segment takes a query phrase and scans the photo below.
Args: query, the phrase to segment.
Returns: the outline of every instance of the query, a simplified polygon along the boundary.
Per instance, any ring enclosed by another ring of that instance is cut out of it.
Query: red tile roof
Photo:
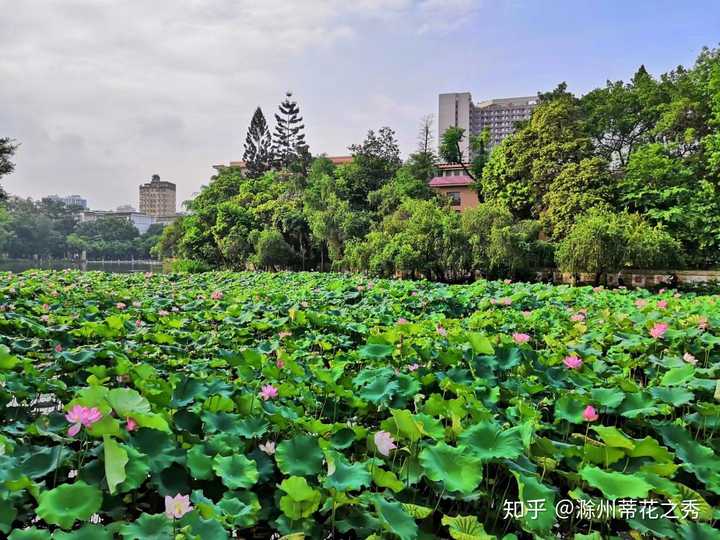
[[[460,175],[456,176],[438,176],[431,179],[430,184],[429,182],[430,187],[443,187],[466,186],[472,185],[474,181],[470,176],[464,175]]]

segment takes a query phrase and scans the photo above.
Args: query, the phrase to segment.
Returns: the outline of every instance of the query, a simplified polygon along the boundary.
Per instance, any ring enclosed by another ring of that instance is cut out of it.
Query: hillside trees
[[[272,139],[265,117],[260,107],[258,107],[253,115],[247,134],[244,149],[243,159],[247,171],[247,175],[251,177],[257,177],[271,169],[273,164]]]

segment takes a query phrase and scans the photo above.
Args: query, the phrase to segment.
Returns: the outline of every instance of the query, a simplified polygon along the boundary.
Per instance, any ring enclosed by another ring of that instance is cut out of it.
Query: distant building
[[[129,205],[125,204],[127,205],[122,205],[117,207],[116,210],[118,212],[137,212],[137,211],[133,206]]]
[[[222,164],[218,164],[211,166],[219,172],[223,171],[224,169],[231,168],[237,169],[244,174],[247,169],[246,161],[240,160],[236,161],[230,161],[228,165]]]
[[[440,164],[438,167],[439,171],[438,175],[430,180],[429,185],[434,191],[450,198],[453,209],[459,212],[476,207],[479,203],[479,198],[478,193],[473,186],[474,182],[472,178],[466,174],[461,165],[457,164]]]
[[[493,99],[474,104],[470,92],[463,93],[447,93],[439,95],[438,125],[440,141],[444,132],[450,127],[459,127],[465,130],[465,136],[461,143],[461,150],[465,159],[470,160],[469,141],[470,136],[478,135],[487,127],[490,133],[489,147],[497,145],[503,139],[514,131],[516,122],[529,119],[533,110],[538,102],[538,98],[533,96],[510,98],[503,98]]]
[[[52,200],[57,201],[64,203],[68,207],[79,207],[85,209],[88,207],[87,200],[79,195],[70,195],[62,197],[55,195],[50,195],[48,198]]]
[[[326,160],[327,159],[337,166],[347,164],[352,162],[353,158],[354,157],[350,155],[348,156],[326,156]]]
[[[117,211],[91,210],[86,210],[78,214],[79,222],[88,222],[97,220],[99,218],[117,218],[126,220],[132,223],[138,230],[143,235],[156,220],[151,216],[140,212],[132,211],[127,212]]]
[[[175,214],[176,210],[176,184],[165,181],[161,181],[159,175],[155,174],[149,183],[140,185],[139,190],[139,205],[140,213],[155,217]]]

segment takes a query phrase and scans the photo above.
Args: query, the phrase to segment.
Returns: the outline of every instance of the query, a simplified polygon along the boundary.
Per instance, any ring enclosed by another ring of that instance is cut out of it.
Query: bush
[[[210,265],[203,261],[188,259],[175,259],[170,261],[170,268],[172,272],[181,273],[202,273],[211,270]]]
[[[559,245],[556,255],[557,264],[561,270],[574,273],[585,272],[595,273],[597,281],[602,273],[615,272],[625,267],[644,269],[661,268],[681,264],[683,259],[681,245],[659,226],[653,227],[648,224],[638,215],[626,213],[617,214],[603,209],[595,208],[584,215],[572,228],[567,236]]]

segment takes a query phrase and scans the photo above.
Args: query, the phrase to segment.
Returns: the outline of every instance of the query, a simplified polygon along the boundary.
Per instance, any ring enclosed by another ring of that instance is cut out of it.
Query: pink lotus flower
[[[650,335],[655,339],[661,339],[666,332],[668,328],[668,324],[664,323],[656,323],[649,331]]]
[[[47,323],[49,320],[49,315],[45,314],[40,317],[40,318],[42,322]]]
[[[49,311],[50,307],[49,304],[46,303],[42,305],[42,309],[45,311]]]
[[[58,297],[59,294],[57,290],[52,290],[50,294],[54,297]]]
[[[662,288],[657,292],[660,294],[662,294],[666,292],[666,288]]]
[[[309,307],[309,303],[307,301],[303,301],[300,303],[301,307],[305,308]]]
[[[138,426],[137,422],[133,419],[129,417],[128,416],[126,423],[126,428],[128,432],[130,432],[135,431],[138,427]]]
[[[189,496],[177,494],[175,497],[165,496],[165,514],[170,519],[179,519],[194,509],[190,503]]]
[[[596,410],[592,405],[588,405],[584,410],[582,416],[585,421],[589,422],[593,422],[598,420],[599,416]]]
[[[647,301],[643,299],[637,299],[635,302],[635,306],[639,309],[640,309],[644,308],[647,304]]]
[[[374,438],[374,442],[380,454],[385,456],[389,456],[391,450],[398,448],[394,442],[393,438],[390,433],[384,431],[380,431],[375,433]]]
[[[149,278],[153,276],[153,273],[151,272],[145,272],[144,275],[145,278]]]
[[[660,309],[666,309],[668,304],[669,303],[665,300],[661,300],[657,302],[657,307]]]
[[[374,287],[374,283],[372,282],[368,282],[367,285],[367,289],[370,290]]]
[[[179,309],[177,306],[173,306],[171,309],[171,311],[176,313],[177,311],[178,313]]]
[[[412,291],[411,294],[411,296],[417,296],[418,294],[418,292],[416,291]]]
[[[363,285],[357,285],[356,288],[357,290],[362,292],[363,290],[364,292],[365,288]]]
[[[121,302],[117,302],[119,303],[116,303],[116,308],[119,310],[123,310],[127,307],[125,303]]]
[[[223,294],[221,291],[217,290],[211,293],[211,299],[214,300],[220,300],[223,298]]]
[[[507,306],[512,305],[512,299],[508,297],[503,297],[505,298],[501,298],[499,302],[503,305]]]
[[[102,418],[102,413],[96,407],[90,408],[78,405],[75,405],[65,416],[66,420],[72,424],[68,431],[69,436],[74,437],[80,430],[82,426],[88,428],[98,421]]]
[[[275,454],[276,446],[275,442],[271,441],[267,441],[263,444],[259,444],[259,449],[268,455],[272,455]]]
[[[583,360],[576,355],[571,355],[564,358],[563,362],[566,367],[570,369],[579,369],[583,364]]]
[[[408,320],[402,317],[398,319],[396,324],[399,325],[403,325],[408,324]]]
[[[162,309],[158,311],[158,315],[162,317],[165,316],[169,315],[169,312],[163,309]]]
[[[407,366],[408,371],[412,372],[416,371],[419,367],[419,364],[415,363],[414,363]]]
[[[576,313],[571,316],[571,320],[574,322],[583,322],[585,319],[585,315],[582,313]]]
[[[520,344],[527,343],[531,338],[528,334],[522,333],[513,333],[512,337],[514,341],[518,344]]]
[[[443,336],[447,336],[447,330],[441,325],[437,325],[436,327],[436,331],[439,335]]]
[[[277,397],[279,391],[274,386],[270,385],[264,385],[259,393],[259,395],[262,399],[266,401],[273,398]]]
[[[512,283],[512,280],[510,279],[505,279],[504,278],[503,283],[508,285]]]
[[[278,335],[279,338],[282,339],[286,337],[290,337],[292,334],[292,332],[288,331],[280,331]]]
[[[596,286],[592,288],[593,292],[600,292],[604,289],[603,286]]]
[[[54,349],[56,353],[61,353],[63,350],[62,344],[57,343]]]
[[[285,366],[285,364],[283,360],[281,359],[277,359],[275,363],[277,368],[282,370]]]
[[[143,325],[143,321],[139,319],[135,321],[135,327],[138,328],[142,327]]]
[[[687,363],[694,365],[696,365],[698,361],[697,358],[690,353],[689,352],[685,352],[683,356],[683,360]]]
[[[527,318],[531,317],[532,315],[532,311],[528,310],[525,310],[521,312],[524,317]]]
[[[707,330],[708,326],[709,326],[708,321],[705,317],[701,317],[699,320],[698,325],[698,329],[702,331],[703,331]]]
[[[133,301],[132,304],[133,307],[136,308],[140,308],[142,304],[138,301]]]

